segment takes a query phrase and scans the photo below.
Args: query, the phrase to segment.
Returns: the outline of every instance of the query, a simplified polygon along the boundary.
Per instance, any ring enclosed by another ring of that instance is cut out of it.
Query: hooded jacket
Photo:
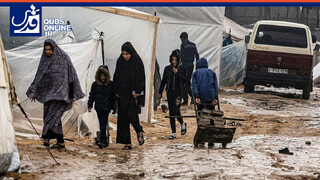
[[[91,90],[89,94],[88,107],[88,108],[92,108],[93,107],[93,103],[95,103],[95,110],[99,113],[109,113],[113,107],[115,99],[114,87],[113,83],[110,79],[110,74],[108,70],[107,66],[100,66],[97,70],[95,76],[95,82],[92,83]],[[104,83],[100,79],[100,74],[103,73],[106,78]]]
[[[178,65],[180,64],[180,60],[178,57],[177,62],[178,60],[176,68],[178,69],[178,72],[175,74],[172,69],[173,67],[171,57],[170,59],[170,65],[166,66],[164,70],[163,76],[160,87],[159,92],[161,95],[165,87],[166,89],[167,95],[173,95],[177,97],[182,95],[182,87],[185,82],[187,78],[185,69],[182,65]]]
[[[193,74],[192,79],[192,90],[194,94],[195,98],[200,98],[201,102],[210,102],[214,100],[214,99],[218,99],[218,84],[217,80],[216,73],[210,69],[208,69],[208,65],[207,60],[208,59],[202,58],[196,63],[196,70]]]

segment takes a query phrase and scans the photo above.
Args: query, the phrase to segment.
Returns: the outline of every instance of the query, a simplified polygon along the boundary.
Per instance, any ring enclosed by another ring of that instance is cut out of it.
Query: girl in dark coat
[[[106,133],[108,121],[108,117],[110,112],[113,107],[113,102],[115,101],[114,88],[113,82],[110,79],[110,74],[107,66],[100,66],[96,72],[95,78],[95,82],[92,84],[90,93],[89,94],[88,106],[88,110],[90,113],[93,106],[93,103],[95,103],[94,107],[97,113],[99,121],[101,135],[100,136],[100,141],[98,144],[99,148],[105,148],[109,145]]]
[[[182,94],[183,96],[183,84],[186,82],[187,78],[186,72],[184,67],[180,65],[179,66],[180,59],[179,52],[175,50],[170,56],[170,65],[166,66],[164,70],[163,76],[160,87],[159,92],[158,98],[161,99],[160,98],[165,87],[166,87],[167,97],[169,109],[169,112],[170,116],[181,116],[180,108],[181,104]],[[170,118],[170,122],[172,133],[172,134],[168,139],[172,140],[176,138],[176,125],[175,118]],[[186,124],[181,117],[178,117],[177,119],[181,125],[181,134],[184,135],[186,134]]]
[[[44,104],[44,124],[42,133],[42,137],[44,140],[44,146],[49,147],[50,145],[49,139],[57,139],[57,144],[53,147],[61,148],[65,147],[63,136],[63,132],[61,118],[68,105],[73,101],[83,98],[85,95],[81,89],[79,80],[75,69],[68,54],[61,49],[51,38],[44,41],[44,48],[36,74],[35,79],[28,89],[26,94],[32,101],[36,100]]]
[[[141,59],[130,42],[127,42],[122,45],[121,50],[121,54],[117,61],[114,77],[115,91],[118,98],[118,109],[117,132],[117,137],[116,142],[118,143],[125,144],[124,149],[132,149],[131,142],[130,127],[130,123],[132,124],[137,134],[139,145],[144,145],[143,129],[139,122],[139,116],[137,115],[141,113],[141,107],[143,107],[145,102],[145,74],[144,67],[143,63]]]

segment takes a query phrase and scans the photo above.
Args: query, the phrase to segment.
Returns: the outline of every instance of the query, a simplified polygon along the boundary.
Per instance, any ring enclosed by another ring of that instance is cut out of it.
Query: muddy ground
[[[51,149],[61,166],[56,166],[39,139],[28,139],[21,137],[17,137],[17,141],[21,160],[21,174],[15,173],[8,173],[0,179],[12,178],[21,179],[165,179],[169,178],[174,179],[320,179],[320,89],[315,89],[309,101],[301,99],[301,91],[292,89],[280,89],[261,87],[257,87],[255,93],[244,94],[243,87],[225,88],[220,94],[221,109],[225,112],[225,116],[233,118],[241,118],[245,120],[237,129],[232,143],[228,144],[226,149],[222,148],[221,144],[215,144],[215,148],[193,148],[193,139],[196,129],[195,119],[185,119],[188,125],[188,133],[184,136],[180,136],[180,126],[177,125],[178,138],[171,141],[166,139],[170,134],[170,127],[169,120],[164,118],[166,114],[162,112],[160,108],[155,112],[154,118],[158,122],[154,124],[142,124],[147,138],[144,146],[137,146],[136,135],[132,132],[133,150],[120,150],[123,146],[112,143],[107,149],[102,150],[93,145],[94,139],[87,137],[73,137],[75,142],[66,142],[67,150],[61,150]],[[182,107],[182,115],[194,115],[193,105]],[[277,151],[287,147],[294,155],[281,154]],[[115,141],[116,131],[111,131],[112,140]],[[115,118],[110,121],[116,123]]]

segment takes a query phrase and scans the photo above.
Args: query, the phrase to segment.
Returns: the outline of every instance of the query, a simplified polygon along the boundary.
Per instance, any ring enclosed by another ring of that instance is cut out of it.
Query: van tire
[[[244,92],[246,93],[250,93],[254,92],[254,84],[251,82],[247,82],[244,86]]]
[[[308,85],[304,86],[302,96],[302,98],[308,100],[310,97],[310,92],[312,87],[309,83]]]

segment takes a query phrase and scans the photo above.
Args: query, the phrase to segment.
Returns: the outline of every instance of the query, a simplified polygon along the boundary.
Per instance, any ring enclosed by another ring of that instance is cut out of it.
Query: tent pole
[[[104,39],[104,34],[102,31],[100,34],[101,47],[102,51],[102,62],[104,66],[106,62],[105,61],[104,46],[104,42],[103,37]]]
[[[155,27],[154,39],[153,46],[152,64],[151,76],[150,91],[149,96],[148,113],[148,117],[147,122],[150,123],[151,123],[152,109],[153,101],[153,92],[154,76],[155,68],[156,54],[156,50],[157,40],[158,26],[159,22],[160,21],[156,22]]]

